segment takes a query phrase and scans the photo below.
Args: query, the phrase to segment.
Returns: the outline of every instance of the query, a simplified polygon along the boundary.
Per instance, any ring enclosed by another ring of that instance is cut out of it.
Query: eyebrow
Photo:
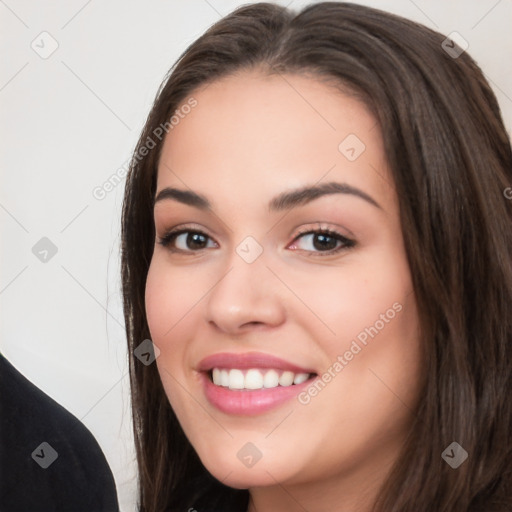
[[[273,198],[269,203],[269,210],[272,212],[277,212],[294,208],[308,203],[320,197],[335,194],[343,194],[352,195],[361,199],[382,210],[382,208],[370,195],[359,189],[345,183],[329,182],[323,184],[304,187],[290,191],[284,192]],[[190,190],[184,190],[168,187],[161,190],[157,195],[154,201],[154,205],[163,200],[175,200],[181,203],[198,208],[202,210],[206,210],[211,208],[211,203],[206,197]]]

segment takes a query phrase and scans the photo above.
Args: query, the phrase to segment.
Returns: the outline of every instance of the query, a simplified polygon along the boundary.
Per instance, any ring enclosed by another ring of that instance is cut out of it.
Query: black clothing
[[[114,478],[99,444],[88,429],[74,416],[35,386],[13,367],[0,352],[0,512],[115,512],[119,510]]]

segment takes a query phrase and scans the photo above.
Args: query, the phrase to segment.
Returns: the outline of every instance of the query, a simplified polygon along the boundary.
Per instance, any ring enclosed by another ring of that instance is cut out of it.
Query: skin
[[[398,203],[377,122],[364,104],[313,77],[293,75],[269,76],[258,70],[228,77],[193,92],[198,105],[167,134],[158,169],[157,195],[165,186],[194,191],[209,199],[212,209],[202,210],[169,198],[155,204],[156,241],[146,286],[146,311],[152,339],[161,351],[156,363],[167,395],[187,436],[207,469],[227,486],[250,489],[250,511],[369,511],[378,489],[396,459],[414,415],[419,393],[420,355],[417,312],[399,218]],[[373,325],[397,302],[402,309],[354,356],[306,406],[295,398],[273,410],[254,416],[238,416],[222,413],[207,401],[196,368],[203,357],[220,352],[264,352],[323,374],[344,354],[363,330]],[[328,194],[287,211],[269,212],[268,201],[284,191],[327,182],[346,183],[370,195],[380,207],[352,194]],[[300,231],[331,229],[355,241],[356,245],[326,256],[312,234],[297,238]],[[206,233],[202,249],[186,243],[186,234],[174,242],[181,253],[157,243],[169,229],[183,225]],[[260,244],[264,252],[250,265],[237,254],[236,247],[249,235]],[[337,147],[350,134],[356,134],[367,148],[351,163]],[[248,469],[236,454],[249,441],[263,454],[260,460]]]

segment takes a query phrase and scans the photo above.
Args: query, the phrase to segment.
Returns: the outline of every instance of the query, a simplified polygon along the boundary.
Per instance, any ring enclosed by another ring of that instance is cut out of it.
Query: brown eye
[[[161,245],[167,247],[171,250],[186,252],[198,251],[204,249],[216,246],[209,236],[199,231],[184,230],[169,233],[160,240]]]
[[[346,248],[353,247],[355,242],[345,237],[339,233],[331,231],[319,230],[321,231],[309,231],[298,236],[294,241],[291,248],[311,252],[334,253]]]

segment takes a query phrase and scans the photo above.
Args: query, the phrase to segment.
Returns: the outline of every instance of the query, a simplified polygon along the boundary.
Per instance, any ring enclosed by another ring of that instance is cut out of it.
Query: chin
[[[265,487],[275,485],[279,480],[270,476],[269,474],[262,470],[256,473],[248,473],[252,470],[247,470],[248,474],[241,474],[240,471],[237,475],[233,469],[233,473],[226,479],[226,474],[222,475],[218,474],[211,474],[226,486],[237,489],[247,489],[257,487]]]
[[[273,470],[268,471],[269,466],[271,469],[273,464],[263,465],[262,459],[252,467],[247,468],[236,459],[234,463],[231,461],[221,461],[217,460],[211,464],[203,461],[203,464],[213,477],[226,486],[237,489],[246,489],[254,487],[263,487],[276,485],[277,482],[281,482],[283,475],[278,474]]]

